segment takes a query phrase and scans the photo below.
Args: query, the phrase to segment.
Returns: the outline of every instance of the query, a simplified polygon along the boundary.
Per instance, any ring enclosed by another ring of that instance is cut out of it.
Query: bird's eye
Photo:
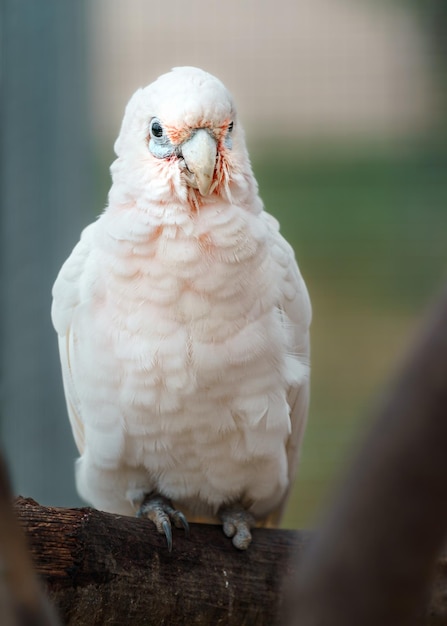
[[[228,126],[228,132],[231,133],[233,129],[234,123],[232,120]]]
[[[160,159],[168,158],[175,153],[176,147],[172,144],[159,119],[154,117],[150,121],[149,128],[148,147],[153,156]]]
[[[161,138],[163,135],[163,128],[161,124],[157,118],[154,118],[151,122],[150,126],[150,130],[151,134],[154,138]]]

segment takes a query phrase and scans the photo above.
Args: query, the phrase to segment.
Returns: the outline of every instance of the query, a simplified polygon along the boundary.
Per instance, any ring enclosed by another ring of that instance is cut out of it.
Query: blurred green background
[[[1,246],[1,338],[0,436],[11,470],[15,491],[46,504],[68,506],[81,504],[74,488],[73,462],[76,456],[62,392],[56,338],[50,322],[51,286],[63,261],[67,258],[81,231],[105,206],[110,180],[108,168],[114,158],[113,147],[125,105],[133,91],[175,65],[199,65],[220,77],[233,92],[247,133],[250,155],[266,208],[280,220],[282,233],[293,245],[313,301],[311,409],[301,463],[284,526],[307,527],[313,525],[330,490],[340,476],[414,336],[426,310],[445,281],[447,264],[447,217],[446,80],[447,5],[446,1],[380,3],[364,0],[286,0],[279,8],[271,2],[207,2],[203,0],[158,2],[109,0],[69,3],[47,0],[33,6],[23,1],[6,0],[0,4],[1,30]]]

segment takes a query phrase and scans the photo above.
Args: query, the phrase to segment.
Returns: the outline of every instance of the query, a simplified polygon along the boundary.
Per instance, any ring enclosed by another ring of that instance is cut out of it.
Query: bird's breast
[[[76,375],[82,382],[83,411],[95,432],[102,433],[96,439],[96,455],[118,465],[121,461],[148,468],[154,475],[180,465],[201,478],[211,465],[215,468],[218,449],[223,465],[230,448],[232,458],[244,467],[249,458],[275,458],[290,429],[285,363],[289,351],[286,331],[278,307],[278,278],[268,245],[268,235],[253,216],[234,210],[227,214],[214,213],[213,219],[197,223],[193,229],[155,225],[145,229],[136,219],[126,233],[101,226],[102,230],[83,295],[85,304],[80,308],[73,337]],[[208,452],[214,458],[211,464],[202,460]],[[115,444],[111,450],[110,439],[113,435]],[[266,437],[265,432],[277,434]]]
[[[273,306],[277,288],[273,267],[269,258],[265,226],[256,216],[236,207],[228,207],[224,210],[218,207],[196,217],[192,223],[187,215],[179,224],[148,222],[144,215],[136,213],[131,222],[124,221],[121,213],[105,227],[106,234],[101,241],[102,252],[100,263],[102,302],[113,308],[126,327],[134,332],[156,332],[159,326],[164,327],[164,323],[188,325],[196,335],[208,336],[209,340],[220,341],[235,324],[240,326],[251,319],[255,308],[268,309]],[[127,233],[116,235],[127,227]]]
[[[157,225],[146,228],[135,220],[125,237],[103,236],[97,262],[98,274],[91,303],[91,318],[97,350],[92,345],[88,351],[90,361],[83,368],[90,368],[99,388],[99,368],[93,354],[113,354],[113,380],[118,381],[113,392],[118,395],[117,402],[129,419],[126,430],[136,433],[154,428],[159,433],[170,421],[181,429],[183,417],[191,414],[190,401],[194,403],[196,417],[203,402],[207,421],[213,405],[228,403],[228,398],[238,394],[249,398],[275,389],[281,376],[282,362],[287,351],[284,331],[276,305],[278,282],[268,250],[266,233],[254,217],[239,209],[221,213],[216,212],[190,229]],[[256,415],[263,410],[256,408]]]

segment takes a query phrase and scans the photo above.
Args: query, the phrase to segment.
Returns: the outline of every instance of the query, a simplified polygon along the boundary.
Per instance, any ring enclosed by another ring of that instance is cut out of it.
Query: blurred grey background
[[[106,206],[110,163],[125,104],[135,89],[176,65],[197,65],[219,76],[234,94],[246,132],[252,161],[266,208],[280,219],[283,234],[293,244],[314,304],[312,405],[300,470],[284,525],[294,527],[311,526],[326,491],[338,477],[351,448],[388,383],[424,311],[447,275],[447,166],[445,101],[447,2],[431,0],[423,5],[407,0],[384,3],[362,0],[288,0],[284,2],[190,1],[99,0],[71,3],[44,0],[35,5],[21,0],[2,0],[0,7],[1,232],[1,381],[0,412],[1,442],[8,458],[16,492],[50,505],[79,505],[74,487],[73,464],[76,455],[64,403],[55,335],[50,323],[51,287],[59,268],[78,239],[81,229]]]

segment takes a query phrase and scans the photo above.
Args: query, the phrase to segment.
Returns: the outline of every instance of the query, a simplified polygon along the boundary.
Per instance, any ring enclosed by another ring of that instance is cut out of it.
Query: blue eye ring
[[[231,150],[233,146],[233,143],[231,135],[234,127],[234,123],[235,122],[231,121],[228,125],[226,135],[224,140],[224,144],[227,148]]]

